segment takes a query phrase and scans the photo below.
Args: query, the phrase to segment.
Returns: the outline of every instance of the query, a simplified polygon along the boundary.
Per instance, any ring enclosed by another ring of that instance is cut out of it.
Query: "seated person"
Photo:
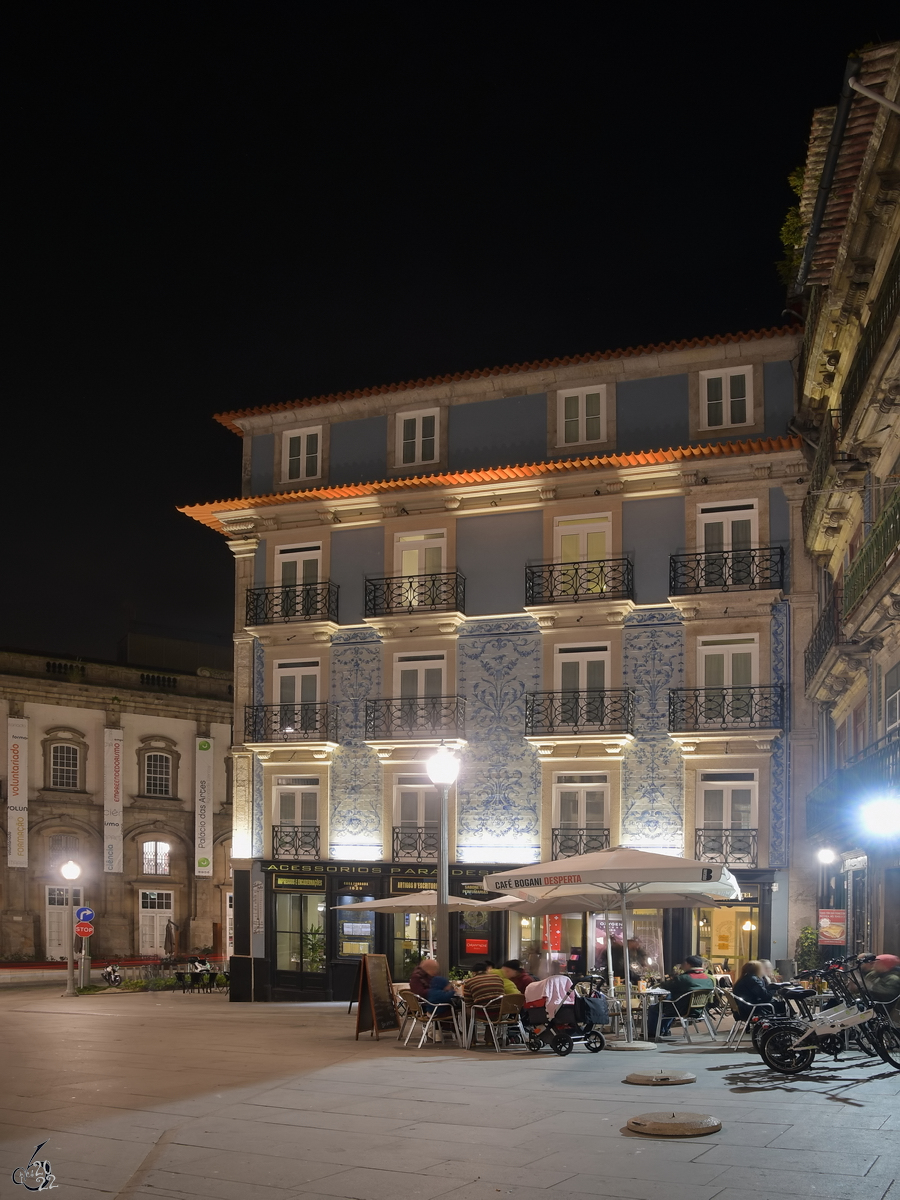
[[[517,994],[518,990],[512,980],[504,974],[502,970],[496,967],[492,960],[485,960],[486,965],[489,972],[499,977],[503,984],[503,989],[505,994]]]
[[[766,977],[763,962],[756,960],[751,960],[743,964],[740,976],[734,985],[732,993],[736,999],[742,1016],[746,1018],[749,1014],[753,1005],[766,1005],[770,1012],[775,996]]]
[[[571,988],[571,982],[567,976],[563,974],[563,967],[559,962],[553,961],[550,968],[551,974],[546,978],[532,983],[527,986],[524,993],[526,1007],[532,1007],[545,1006],[548,1018],[552,1018],[559,1007],[565,1000]]]
[[[705,971],[702,958],[692,954],[684,960],[681,973],[666,981],[665,986],[668,990],[679,1014],[684,1015],[688,1009],[690,995],[697,991],[712,991],[714,984],[713,980]],[[664,1017],[660,1025],[660,1016],[663,1005],[657,1004],[650,1007],[648,1017],[648,1035],[652,1038],[656,1037],[659,1029],[659,1037],[668,1038],[674,1016]]]
[[[437,960],[427,957],[422,959],[418,965],[411,974],[409,982],[409,989],[422,1000],[426,999],[431,986],[432,978],[438,974],[440,968]]]
[[[500,1003],[505,991],[503,978],[498,974],[490,970],[486,962],[479,962],[472,967],[473,973],[464,981],[462,989],[463,998],[467,1006],[478,1005],[492,1005],[490,1011],[492,1015],[499,1012]],[[486,1025],[484,1031],[484,1044],[492,1044],[492,1039]]]
[[[440,975],[434,975],[431,979],[431,985],[427,997],[422,1003],[423,1010],[429,1011],[440,1005],[459,1005],[459,998],[449,979]],[[448,1018],[452,1015],[448,1008],[441,1016]]]
[[[504,963],[500,970],[501,973],[504,977],[512,982],[519,993],[524,995],[526,988],[534,982],[532,976],[524,969],[519,959],[511,959]]]
[[[894,1025],[900,1025],[900,963],[900,958],[890,954],[880,954],[872,961],[872,970],[865,975],[866,987],[872,999],[888,1006],[888,1015]]]

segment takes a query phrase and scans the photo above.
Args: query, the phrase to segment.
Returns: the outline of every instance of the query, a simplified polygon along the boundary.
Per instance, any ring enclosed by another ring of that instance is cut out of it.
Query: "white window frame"
[[[697,687],[701,689],[707,686],[730,689],[735,686],[732,681],[731,661],[733,654],[750,652],[751,656],[751,683],[742,686],[755,687],[759,686],[759,634],[740,634],[733,637],[719,636],[698,639]],[[708,655],[724,653],[725,663],[725,679],[721,685],[706,685],[705,660]],[[729,647],[735,648],[729,653]]]
[[[425,821],[425,794],[430,792],[439,805],[440,795],[438,787],[430,781],[427,775],[404,774],[395,776],[393,788],[393,826],[403,828],[401,817],[401,793],[417,791],[417,816],[415,824],[404,828],[423,828],[430,829],[439,827],[439,810],[435,820],[431,822]],[[399,782],[405,779],[412,781],[405,783]]]
[[[393,672],[394,697],[401,698],[401,672],[417,669],[420,676],[416,699],[425,699],[424,690],[424,671],[440,669],[442,681],[439,695],[443,696],[447,694],[447,654],[442,651],[423,651],[394,654]]]
[[[68,903],[69,893],[69,886],[47,885],[45,889],[45,907],[44,954],[52,961],[54,953],[61,958],[67,957],[68,942],[72,939],[69,934],[71,927],[72,913]],[[71,905],[76,908],[84,903],[83,888],[79,886],[71,889]],[[51,943],[51,933],[54,929],[60,933],[59,940],[54,939]]]
[[[297,659],[276,661],[273,666],[273,703],[278,704],[291,704],[297,708],[304,703],[318,703],[321,698],[321,659]],[[301,700],[302,692],[300,681],[303,676],[315,676],[315,701]],[[281,698],[281,679],[287,677],[293,677],[295,681],[295,696],[292,702]]]
[[[155,947],[148,949],[150,953],[164,953],[165,926],[170,918],[174,921],[174,892],[167,889],[140,889],[137,896],[138,910],[138,953],[144,953],[144,945],[143,928],[145,919],[153,915],[157,935]],[[148,900],[146,907],[144,900],[145,896]]]
[[[320,826],[321,800],[321,779],[317,776],[278,776],[275,780],[273,796],[273,824],[278,825],[286,824],[303,828],[314,828]],[[286,821],[282,816],[282,796],[290,793],[300,797],[299,810],[295,808],[294,820]],[[312,819],[303,817],[303,795],[315,795],[315,815]],[[292,778],[290,783],[285,781]]]
[[[714,430],[745,427],[755,424],[753,396],[753,367],[748,365],[719,369],[699,372],[700,410],[699,429]],[[744,374],[746,391],[745,402],[745,420],[735,421],[731,419],[730,379]],[[713,379],[722,379],[723,407],[723,421],[718,424],[710,424],[709,416],[708,382]]]
[[[447,532],[444,528],[435,530],[411,531],[396,534],[394,541],[394,567],[396,576],[404,577],[403,565],[403,554],[416,549],[419,553],[418,569],[409,577],[445,573],[447,568]],[[441,567],[439,572],[429,572],[425,570],[425,550],[436,548],[441,549]]]
[[[730,513],[741,514],[737,519],[749,519],[751,523],[751,549],[759,548],[759,508],[757,499],[749,499],[719,504],[711,504],[699,505],[697,509],[697,553],[705,553],[705,527],[709,524],[723,523],[725,533],[722,551],[727,554],[732,550]]]
[[[557,394],[557,434],[556,443],[558,448],[603,442],[607,440],[607,388],[605,384],[598,384],[578,388],[559,390]],[[599,436],[587,437],[586,399],[588,395],[599,395]],[[566,399],[575,398],[578,406],[577,427],[577,439],[566,439]]]
[[[140,874],[144,876],[152,876],[167,877],[171,876],[172,842],[153,839],[148,839],[139,844],[140,862]],[[150,846],[154,847],[152,865],[157,869],[147,870],[148,850]],[[160,863],[160,853],[164,854],[164,861]],[[160,851],[159,847],[165,847],[164,851]],[[161,864],[165,869],[159,869]]]
[[[322,426],[289,430],[282,434],[281,482],[285,484],[292,483],[301,483],[322,478],[322,451],[323,445]],[[296,456],[300,473],[291,475],[291,439],[300,439],[300,453]],[[314,454],[315,462],[310,464],[309,440],[312,436],[316,438]],[[314,472],[310,470],[310,466],[314,466]]]
[[[57,870],[67,861],[73,858],[77,859],[80,853],[80,840],[77,835],[64,833],[55,833],[48,836],[47,848],[48,864],[51,871]],[[58,839],[61,844],[54,847],[54,842]]]
[[[144,757],[143,764],[143,795],[150,797],[173,797],[174,766],[173,755],[167,750],[162,748],[150,747]],[[151,763],[157,759],[167,761],[168,769],[165,773],[166,789],[162,791],[158,785],[162,778],[161,774],[154,769],[153,787],[151,789]]]
[[[50,788],[68,791],[78,791],[81,778],[81,766],[80,747],[72,742],[56,741],[49,746],[50,758]],[[66,752],[73,758],[70,764],[62,765],[56,762],[58,752]]]
[[[322,543],[313,543],[301,546],[279,547],[276,551],[276,586],[295,586],[299,588],[303,586],[305,582],[316,583],[320,582],[322,577]],[[305,562],[316,562],[316,579],[308,581],[303,580],[303,567]],[[296,565],[296,582],[292,584],[284,582],[284,568],[287,563],[292,563]]]
[[[884,672],[884,697],[885,733],[900,725],[900,661]],[[890,679],[892,672],[897,672],[896,680]],[[889,687],[893,690],[888,691]]]
[[[741,771],[702,771],[698,773],[696,808],[696,827],[703,829],[719,828],[716,824],[709,824],[706,818],[706,808],[705,795],[707,791],[723,790],[723,830],[736,829],[758,829],[758,810],[759,780],[759,771],[743,770]],[[731,792],[738,791],[750,791],[751,795],[749,824],[745,827],[733,825]],[[735,775],[750,777],[743,779],[734,779]],[[726,814],[732,823],[726,823]]]
[[[609,778],[607,773],[581,773],[566,772],[554,774],[553,782],[552,805],[552,820],[554,828],[565,829],[601,829],[610,827],[610,801]],[[560,800],[561,792],[578,792],[578,824],[574,826],[565,826],[561,825]],[[587,826],[586,821],[586,805],[585,794],[589,791],[601,791],[603,795],[603,823],[598,826]],[[574,773],[576,782],[562,782]]]
[[[441,450],[440,443],[440,407],[431,408],[397,413],[395,418],[396,436],[395,446],[396,466],[402,468],[439,462]],[[425,456],[423,446],[423,421],[428,418],[432,418],[434,423],[433,444],[433,454],[429,457]],[[412,441],[414,448],[414,458],[404,459],[404,446],[407,441]],[[412,439],[406,438],[405,422],[415,422],[414,435]]]
[[[587,535],[591,533],[603,533],[606,541],[606,550],[603,559],[612,558],[612,514],[607,512],[588,514],[571,514],[555,518],[553,532],[554,543],[553,550],[555,563],[562,563],[562,536],[577,534],[583,535],[582,544],[584,548]],[[588,559],[585,548],[584,555],[576,561],[604,561]]]
[[[554,647],[554,691],[563,692],[562,675],[562,663],[577,661],[580,665],[579,678],[586,678],[586,666],[589,661],[602,661],[604,665],[604,691],[610,688],[610,646],[609,642],[593,644],[581,642],[558,645]],[[582,692],[591,690],[580,686],[578,690]]]

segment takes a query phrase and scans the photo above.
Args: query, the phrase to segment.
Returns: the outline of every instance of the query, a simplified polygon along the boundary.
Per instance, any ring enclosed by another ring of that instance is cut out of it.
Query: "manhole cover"
[[[607,1041],[606,1050],[625,1051],[654,1051],[659,1049],[657,1043],[641,1041],[623,1042]]]
[[[711,1115],[691,1112],[679,1112],[663,1111],[646,1113],[629,1119],[626,1126],[629,1130],[642,1134],[655,1136],[692,1137],[716,1132],[722,1128],[721,1122]]]
[[[630,1073],[624,1081],[631,1084],[656,1086],[686,1084],[696,1082],[696,1074],[684,1071],[660,1071],[650,1073]]]

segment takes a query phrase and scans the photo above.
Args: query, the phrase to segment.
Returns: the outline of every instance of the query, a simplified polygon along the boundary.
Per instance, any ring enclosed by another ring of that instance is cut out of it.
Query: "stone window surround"
[[[62,726],[55,726],[48,729],[41,742],[42,750],[44,783],[43,790],[56,794],[86,794],[86,763],[89,746],[82,732],[72,727]],[[52,746],[61,744],[74,747],[78,752],[78,784],[76,788],[52,786]]]
[[[617,431],[616,410],[616,381],[612,379],[599,379],[577,378],[563,386],[548,389],[548,427],[547,450],[550,460],[587,455],[602,455],[615,451]],[[575,443],[560,443],[559,417],[562,396],[593,387],[605,389],[604,414],[604,439],[595,441]]]
[[[741,440],[765,436],[765,416],[763,371],[764,361],[717,361],[698,363],[695,369],[688,371],[689,399],[689,429],[691,443],[711,438],[729,440]],[[739,370],[749,371],[751,378],[751,386],[748,393],[748,402],[752,406],[753,420],[748,424],[710,427],[706,425],[701,404],[701,376],[707,373],[720,371],[735,372]]]
[[[136,752],[138,764],[138,790],[137,797],[146,801],[176,801],[180,803],[178,788],[178,775],[181,756],[174,740],[164,735],[149,735],[141,738],[139,747]],[[146,792],[146,762],[147,756],[154,753],[169,754],[171,761],[171,786],[169,796],[151,795]]]
[[[273,478],[275,482],[275,491],[279,493],[307,490],[311,488],[328,486],[330,459],[330,421],[322,419],[320,414],[315,419],[281,428],[275,429],[274,446]],[[291,436],[308,432],[319,432],[319,472],[315,478],[291,480],[287,478],[287,439]]]
[[[388,412],[386,478],[436,474],[446,472],[448,468],[448,438],[449,406],[445,404],[424,404],[419,402]],[[431,462],[403,463],[400,436],[403,419],[415,415],[431,415],[436,416],[437,458]]]

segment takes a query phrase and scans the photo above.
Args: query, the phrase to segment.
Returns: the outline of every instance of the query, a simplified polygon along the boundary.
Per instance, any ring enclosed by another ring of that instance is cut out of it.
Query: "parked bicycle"
[[[816,1015],[807,1017],[790,1016],[771,1019],[758,1037],[758,1049],[766,1065],[779,1073],[793,1074],[810,1068],[819,1050],[832,1055],[836,1060],[845,1047],[848,1036],[852,1036],[859,1048],[869,1055],[877,1054],[890,1065],[900,1071],[900,1030],[893,1025],[885,1004],[872,999],[866,987],[864,966],[876,958],[871,953],[831,961],[820,971],[807,973],[825,981],[838,1003]]]

